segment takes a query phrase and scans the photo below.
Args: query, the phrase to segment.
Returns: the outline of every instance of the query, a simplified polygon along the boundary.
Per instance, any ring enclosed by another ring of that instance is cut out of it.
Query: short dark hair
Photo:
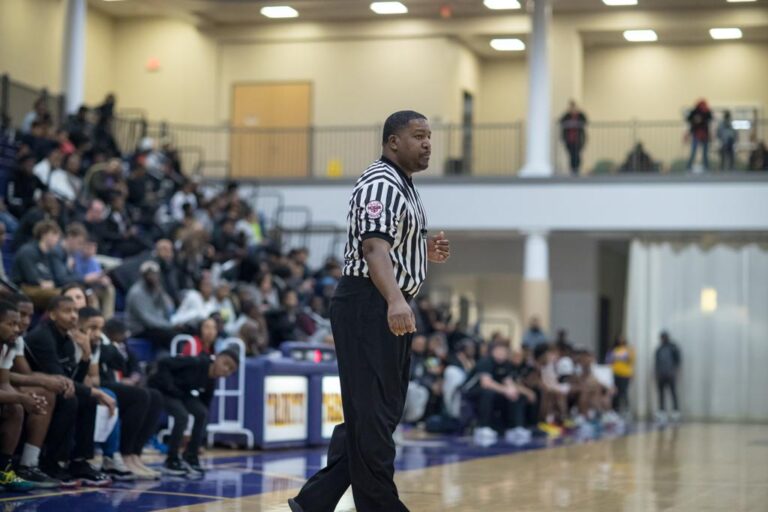
[[[536,360],[540,359],[543,355],[549,351],[551,347],[548,343],[544,343],[537,345],[534,349],[534,359]]]
[[[128,329],[123,321],[117,318],[110,318],[105,324],[103,331],[106,336],[111,339],[116,335],[123,333],[127,333]]]
[[[98,309],[91,307],[87,306],[82,308],[78,311],[78,315],[79,321],[84,321],[96,317],[103,317],[103,314]]]
[[[0,300],[0,318],[4,318],[8,312],[18,312],[18,309],[16,305],[10,302],[5,300]]]
[[[216,356],[217,358],[221,356],[225,356],[231,358],[235,363],[238,367],[240,362],[238,350],[235,348],[228,347],[220,351]]]
[[[54,232],[60,235],[61,230],[57,223],[51,220],[42,220],[34,225],[33,231],[33,235],[35,239],[39,241],[44,236],[49,233]]]
[[[61,296],[56,296],[51,299],[48,304],[48,312],[56,311],[62,304],[67,303],[74,303],[74,300],[67,296],[59,295]]]
[[[407,126],[412,120],[418,120],[422,119],[427,120],[427,116],[411,110],[403,110],[391,114],[386,120],[384,124],[382,138],[382,144],[386,144],[390,136],[396,134]]]
[[[33,301],[26,295],[22,293],[16,293],[6,299],[18,308],[19,305],[25,303],[33,303]]]
[[[78,282],[73,282],[68,284],[67,284],[60,289],[60,295],[63,296],[71,289],[80,289],[83,293],[83,294],[87,296],[87,288],[82,284]]]

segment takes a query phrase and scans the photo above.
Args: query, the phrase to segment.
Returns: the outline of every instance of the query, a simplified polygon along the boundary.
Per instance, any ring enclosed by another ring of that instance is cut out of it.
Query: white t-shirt
[[[20,357],[24,355],[24,337],[18,336],[13,346],[3,345],[0,351],[0,369],[10,370],[13,366],[16,357]]]

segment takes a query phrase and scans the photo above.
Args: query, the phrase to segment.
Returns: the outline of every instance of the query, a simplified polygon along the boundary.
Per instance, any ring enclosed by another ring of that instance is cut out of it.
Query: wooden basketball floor
[[[398,453],[398,471],[396,479],[404,501],[413,512],[452,511],[474,512],[497,511],[546,511],[557,510],[601,512],[690,512],[695,511],[768,512],[768,425],[688,424],[679,427],[641,432],[613,438],[532,445],[521,451],[502,444],[488,448],[474,447],[467,439],[411,439]],[[287,512],[286,502],[306,478],[325,462],[321,449],[260,453],[219,451],[206,458],[210,470],[204,480],[144,483],[101,490],[89,490],[22,496],[0,495],[0,511],[109,511],[238,512],[242,511]],[[348,491],[336,511],[354,511],[353,499]]]

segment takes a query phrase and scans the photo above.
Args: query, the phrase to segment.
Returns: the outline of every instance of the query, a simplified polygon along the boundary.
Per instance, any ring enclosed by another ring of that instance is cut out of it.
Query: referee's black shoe
[[[288,499],[288,504],[291,510],[291,512],[304,512],[304,509],[293,499]]]

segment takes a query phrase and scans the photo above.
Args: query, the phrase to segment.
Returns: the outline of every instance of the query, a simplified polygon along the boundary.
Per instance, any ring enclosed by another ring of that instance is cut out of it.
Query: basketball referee
[[[331,320],[338,361],[345,422],[335,427],[328,451],[328,465],[312,477],[289,503],[292,512],[332,512],[348,487],[352,487],[357,512],[400,512],[409,510],[400,500],[393,478],[394,473],[395,445],[392,435],[401,418],[408,384],[411,339],[415,330],[415,319],[409,303],[419,291],[426,277],[427,262],[443,263],[450,257],[450,245],[443,233],[427,238],[427,220],[423,205],[411,177],[428,167],[431,150],[431,129],[425,116],[414,111],[400,111],[390,115],[383,126],[383,155],[365,171],[355,185],[349,205],[347,241],[343,274],[331,303]]]

